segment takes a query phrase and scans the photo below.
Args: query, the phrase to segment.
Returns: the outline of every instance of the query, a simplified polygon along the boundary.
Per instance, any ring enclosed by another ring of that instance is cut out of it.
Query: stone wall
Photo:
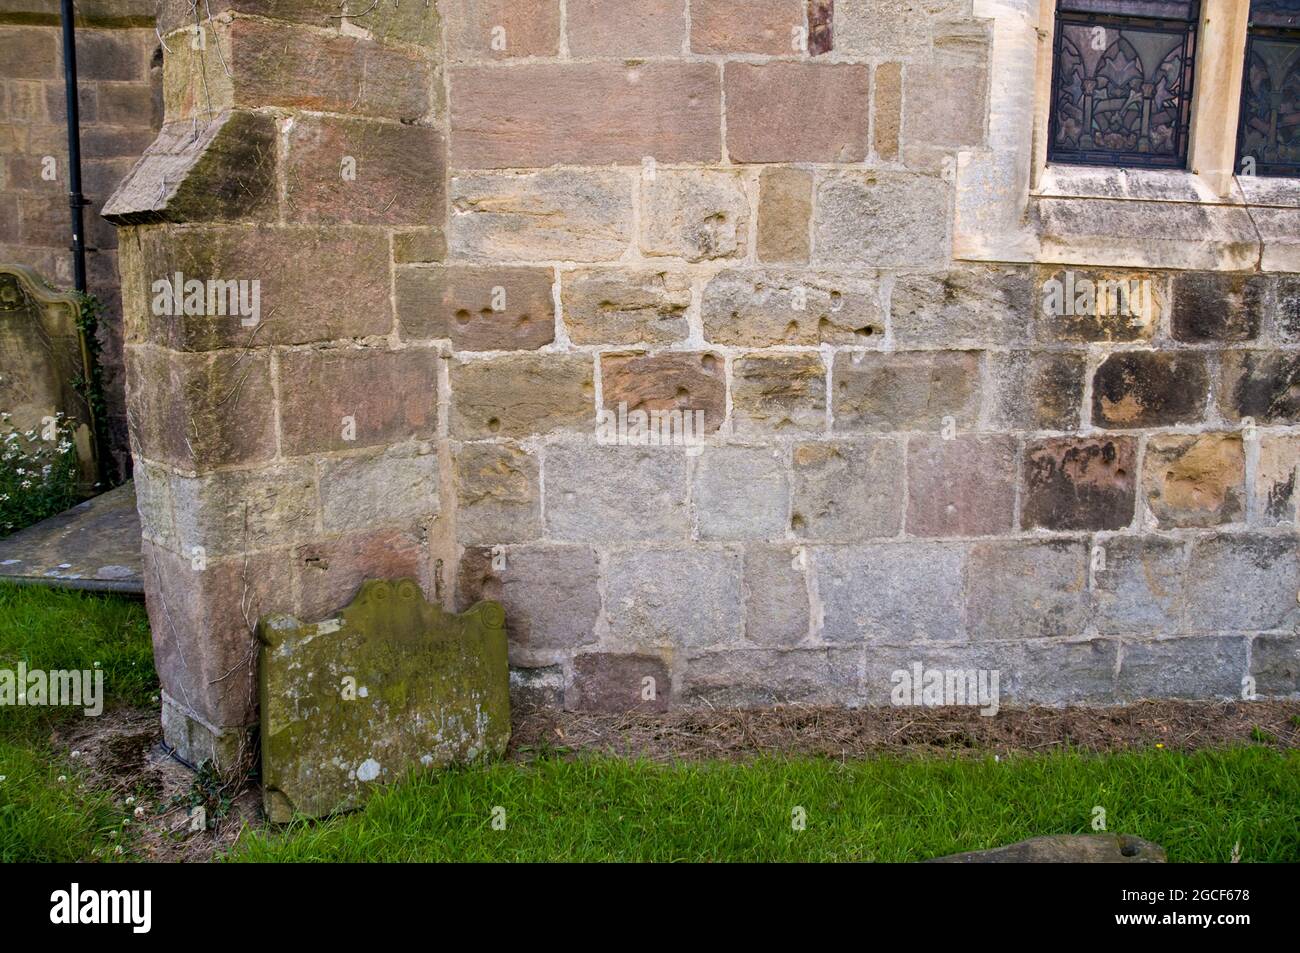
[[[167,125],[108,209],[122,231],[130,405],[156,650],[167,693],[167,737],[193,756],[227,756],[253,720],[251,620],[273,608],[318,617],[346,603],[366,576],[415,575],[436,600],[501,599],[507,610],[517,700],[612,711],[704,704],[889,704],[894,670],[924,667],[999,669],[1003,703],[1115,703],[1146,697],[1290,696],[1298,691],[1295,472],[1300,436],[1300,280],[1276,273],[1096,268],[1088,260],[961,262],[952,257],[955,180],[971,154],[985,150],[1001,93],[990,68],[995,32],[968,0],[646,0],[453,0],[379,5],[352,19],[327,0],[221,0],[204,23],[206,50],[184,43],[184,20],[163,10]],[[187,278],[261,281],[261,320],[155,313],[150,284],[179,271]],[[704,438],[686,445],[636,445],[636,411],[677,411],[703,422]],[[1129,310],[1045,305],[1049,289],[1105,280],[1135,281]]]
[[[88,290],[104,303],[105,313],[100,332],[108,414],[109,469],[125,476],[129,458],[123,383],[121,313],[115,229],[98,216],[105,200],[154,137],[161,121],[161,51],[152,27],[154,0],[86,0],[76,5],[83,190],[89,204],[85,211]],[[47,281],[64,288],[73,286],[67,150],[66,104],[58,0],[0,0],[0,260],[33,266]]]

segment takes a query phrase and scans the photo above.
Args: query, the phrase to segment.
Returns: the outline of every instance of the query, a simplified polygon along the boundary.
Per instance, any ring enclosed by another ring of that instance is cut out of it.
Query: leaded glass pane
[[[1186,160],[1191,97],[1197,5],[1193,3],[1117,2],[1110,0],[1063,0],[1057,16],[1049,152],[1050,161],[1117,166],[1184,167]],[[1122,12],[1159,6],[1167,16],[1177,11],[1184,19],[1154,19],[1078,13],[1063,8],[1091,5]]]
[[[1251,22],[1247,43],[1238,139],[1238,169],[1242,174],[1300,176],[1300,29],[1286,27],[1300,25],[1300,0],[1252,0]]]

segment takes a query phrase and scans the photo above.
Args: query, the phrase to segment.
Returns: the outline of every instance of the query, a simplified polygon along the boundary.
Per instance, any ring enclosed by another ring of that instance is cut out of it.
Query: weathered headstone
[[[22,265],[0,264],[0,410],[11,414],[7,425],[20,432],[47,432],[49,422],[61,413],[71,424],[79,463],[79,479],[82,491],[88,493],[96,478],[94,423],[88,404],[74,386],[74,381],[90,379],[90,358],[78,326],[79,302],[74,295],[49,289],[36,272]]]
[[[998,848],[955,854],[932,859],[930,863],[1166,863],[1166,853],[1158,844],[1130,835],[1102,834],[1084,835],[1057,835],[1037,837]]]
[[[504,609],[497,603],[484,600],[460,615],[442,611],[441,605],[428,603],[415,580],[367,581],[353,601],[335,616],[313,624],[285,616],[266,616],[259,625],[262,768],[265,812],[270,820],[281,823],[296,815],[317,817],[360,807],[378,785],[399,779],[413,768],[469,762],[504,752],[510,732],[507,644]]]

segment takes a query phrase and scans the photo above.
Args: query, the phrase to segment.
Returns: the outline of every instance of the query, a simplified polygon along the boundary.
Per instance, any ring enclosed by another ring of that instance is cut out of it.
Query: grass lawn
[[[1039,834],[1090,832],[1094,806],[1105,808],[1108,829],[1152,839],[1166,848],[1171,861],[1226,861],[1238,843],[1243,861],[1300,861],[1300,753],[1261,745],[1186,753],[1161,749],[1101,755],[1066,752],[1008,757],[944,756],[881,757],[843,762],[816,758],[769,759],[743,763],[689,762],[666,766],[607,757],[553,755],[434,775],[421,773],[378,794],[362,812],[320,823],[300,823],[273,830],[249,828],[220,859],[239,861],[842,860],[913,860],[1007,843]],[[40,708],[4,708],[0,718],[0,861],[130,858],[133,853],[126,807],[79,775],[77,762],[50,740],[59,720],[81,715]],[[143,606],[138,602],[52,590],[0,587],[0,668],[25,660],[29,668],[104,668],[110,704],[151,707],[156,691]]]

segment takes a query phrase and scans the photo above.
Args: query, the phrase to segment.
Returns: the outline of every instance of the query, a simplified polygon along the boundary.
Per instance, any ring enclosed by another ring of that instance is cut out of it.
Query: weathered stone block
[[[514,547],[495,551],[487,548],[468,548],[460,562],[458,578],[458,604],[466,606],[483,599],[495,600],[505,606],[512,659],[520,665],[547,659],[548,653],[569,652],[595,641],[595,630],[601,607],[596,554],[587,546],[549,544]]]
[[[129,174],[115,186],[100,213],[115,225],[158,221],[196,222],[218,220],[274,219],[278,215],[277,176],[277,124],[271,116],[227,111],[203,123],[179,122],[165,124]]]
[[[864,430],[880,432],[898,430],[940,430],[950,423],[959,429],[975,426],[979,409],[980,356],[974,352],[930,352],[842,353],[835,356],[832,381],[834,427],[837,431]]]
[[[1156,536],[1117,536],[1097,541],[1090,554],[1094,619],[1097,630],[1103,634],[1160,635],[1175,634],[1180,630],[1183,601],[1184,579],[1187,562],[1186,546],[1183,541]]]
[[[410,122],[423,118],[431,111],[432,65],[427,55],[377,41],[345,35],[330,36],[297,30],[279,22],[239,17],[230,22],[230,48],[224,62],[239,64],[232,72],[234,103],[251,107],[277,106],[307,110],[377,116]]]
[[[792,532],[800,538],[831,541],[852,541],[897,535],[901,526],[903,498],[903,451],[900,442],[889,437],[856,441],[819,442],[796,444],[793,450],[793,487],[790,522]]]
[[[590,356],[550,354],[542,355],[523,354],[471,361],[453,361],[451,367],[452,403],[449,428],[455,438],[468,440],[495,437],[519,437],[562,430],[581,430],[594,426],[594,367]]]
[[[319,483],[323,526],[327,532],[353,531],[393,524],[410,526],[428,519],[439,511],[437,456],[429,447],[393,448],[384,452],[327,459],[321,462]]]
[[[846,54],[879,55],[914,55],[929,52],[935,31],[935,20],[956,20],[970,14],[970,4],[960,0],[842,0],[837,0],[835,7],[836,51]]]
[[[313,625],[284,615],[264,618],[259,626],[262,778],[265,812],[272,822],[285,822],[298,815],[321,816],[361,806],[376,790],[375,784],[400,780],[411,768],[477,760],[504,753],[510,734],[509,690],[504,611],[495,603],[481,603],[459,617],[426,602],[415,580],[367,582],[355,600],[334,616]]]
[[[652,180],[643,182],[640,245],[645,255],[679,257],[692,262],[742,257],[747,253],[750,222],[749,204],[744,181],[736,172],[706,171],[659,171]]]
[[[1089,620],[1088,548],[1084,543],[1065,540],[1046,541],[1003,541],[979,543],[972,548],[969,558],[966,616],[970,639],[993,640],[1072,637],[1082,634]]]
[[[623,172],[558,170],[521,174],[462,174],[451,179],[449,249],[458,257],[495,261],[610,260],[621,257],[632,240],[632,179]]]
[[[737,642],[743,637],[745,616],[743,597],[741,552],[736,549],[708,549],[698,546],[686,549],[677,548],[619,551],[608,555],[605,576],[605,605],[610,637],[617,644],[644,650],[654,648],[709,648]]]
[[[876,155],[883,160],[889,161],[897,159],[899,152],[900,133],[902,122],[902,64],[897,62],[887,62],[877,65],[873,77],[875,96],[875,113],[873,135],[873,145]]]
[[[1300,589],[1300,553],[1295,536],[1277,536],[1222,534],[1196,540],[1193,545],[1187,578],[1186,615],[1189,628],[1205,631],[1237,630],[1258,631],[1291,627],[1300,617],[1296,596]]]
[[[691,9],[691,52],[705,54],[750,53],[778,55],[800,52],[794,44],[796,30],[804,27],[804,0],[750,0],[740,7],[732,0],[694,0]]]
[[[570,53],[575,56],[613,56],[624,57],[680,54],[686,39],[685,0],[644,0],[633,5],[619,0],[572,0],[566,6],[566,32]]]
[[[1277,282],[1272,310],[1271,328],[1274,338],[1280,342],[1291,344],[1300,343],[1300,276],[1280,276]]]
[[[156,343],[179,351],[311,343],[389,334],[392,327],[388,240],[374,229],[346,227],[189,227],[182,229],[151,228],[138,230],[139,252],[122,275],[124,297],[144,304],[140,332]],[[202,300],[191,297],[192,281],[203,284]],[[305,260],[323,263],[320,268],[302,266]],[[181,294],[178,303],[174,292],[179,274]]]
[[[718,273],[706,283],[702,295],[701,314],[706,338],[712,342],[762,348],[770,345],[871,344],[883,339],[885,321],[878,284],[875,278],[845,275],[825,275],[791,271],[757,271],[730,269]]]
[[[182,717],[164,721],[165,739],[185,752],[207,758],[222,754],[221,770],[236,766],[242,760],[238,734],[256,721],[257,697],[254,626],[262,613],[292,610],[293,589],[289,562],[282,553],[256,553],[229,561],[201,563],[188,548],[182,556],[144,541],[143,546],[143,580],[148,604],[162,615],[152,627],[154,663],[165,695],[171,696],[182,709]],[[213,751],[210,734],[232,727],[233,750]],[[210,730],[200,732],[207,750],[199,751],[187,719],[197,719]],[[192,632],[202,632],[202,639],[191,638]]]
[[[757,255],[761,262],[807,262],[810,254],[810,226],[812,206],[812,174],[805,170],[787,167],[764,168],[759,180]]]
[[[434,352],[416,349],[397,351],[355,348],[288,352],[279,355],[281,382],[281,435],[283,452],[290,455],[392,444],[411,438],[433,438],[437,429],[437,378]]]
[[[556,445],[547,448],[544,463],[544,509],[547,535],[553,539],[606,543],[612,540],[686,540],[691,529],[687,505],[687,479],[685,450],[672,447],[594,447],[578,445]]]
[[[1300,422],[1300,354],[1290,352],[1234,351],[1223,352],[1219,385],[1216,389],[1220,414],[1235,422],[1249,416],[1260,424],[1291,424]]]
[[[939,178],[899,172],[856,171],[825,175],[819,179],[814,226],[816,260],[831,264],[839,263],[870,267],[919,267],[946,264],[950,246],[947,230],[949,186]]]
[[[564,321],[571,341],[577,344],[669,344],[685,339],[689,331],[686,313],[691,303],[690,277],[683,273],[662,269],[590,269],[562,273],[561,281]]]
[[[780,451],[769,447],[722,446],[705,448],[694,464],[692,496],[699,538],[709,540],[778,539],[784,537],[790,500],[789,485]]]
[[[192,354],[165,351],[151,347],[131,346],[126,349],[125,360],[128,417],[140,454],[154,462],[169,463],[184,469],[205,470],[221,465],[262,463],[272,459],[276,452],[274,401],[268,355],[263,351]]]
[[[721,97],[719,69],[708,63],[662,62],[631,64],[611,63],[524,64],[510,68],[470,67],[451,70],[451,160],[454,168],[540,168],[560,164],[594,166],[615,163],[640,164],[647,155],[662,163],[717,162],[721,157]]]
[[[891,295],[891,312],[894,338],[899,347],[1013,345],[1026,343],[1032,304],[1032,286],[1029,272],[1016,268],[976,268],[951,271],[936,275],[905,275],[898,278]]]
[[[600,359],[604,407],[615,415],[621,415],[625,407],[628,416],[639,411],[646,414],[652,427],[657,413],[661,415],[681,412],[684,433],[686,419],[689,415],[692,433],[699,434],[696,424],[702,420],[704,433],[711,433],[721,425],[726,413],[726,389],[723,360],[719,354],[673,351],[653,355],[635,354],[603,354]]]
[[[904,67],[904,94],[907,108],[904,114],[903,138],[905,142],[948,148],[980,146],[985,142],[985,118],[988,111],[986,93],[988,70],[984,65],[964,65],[944,59],[932,62],[911,62]]]
[[[1113,703],[1115,674],[1119,645],[1113,640],[1095,639],[1084,641],[1066,641],[1051,639],[1024,643],[1019,670],[1012,680],[1015,686],[1013,700],[1019,704],[1074,705]]]
[[[351,601],[368,578],[411,578],[417,580],[425,591],[429,591],[430,583],[426,551],[419,532],[400,529],[372,529],[368,527],[362,531],[300,545],[292,551],[293,568],[298,590],[298,614],[308,617],[325,617]]]
[[[808,647],[788,649],[735,649],[696,655],[686,660],[681,697],[685,703],[721,707],[757,708],[778,705],[820,705],[853,706],[861,703],[860,669],[861,649]]]
[[[1295,697],[1300,690],[1300,639],[1294,635],[1263,635],[1255,638],[1252,644],[1250,674],[1255,680],[1255,690],[1257,695],[1265,697]]]
[[[296,117],[287,131],[286,210],[289,220],[315,224],[418,225],[441,220],[445,213],[445,144],[439,131],[428,127],[336,117],[303,117]]]
[[[1147,506],[1162,528],[1211,526],[1243,520],[1245,515],[1245,454],[1241,435],[1234,434],[1154,435],[1148,443],[1144,463],[1143,490]]]
[[[510,671],[510,688],[512,709],[557,709],[563,707],[565,695],[565,679],[562,665],[550,665],[512,667]]]
[[[743,557],[743,574],[745,609],[745,637],[750,642],[766,646],[790,646],[803,641],[809,636],[810,606],[807,575],[807,554],[801,547],[787,543],[751,543],[745,547]]]
[[[227,470],[196,478],[174,477],[171,482],[176,527],[184,552],[194,555],[197,562],[289,545],[308,540],[315,532],[317,509],[316,482],[310,461],[294,461],[268,468],[251,470]],[[195,554],[193,547],[201,547],[202,553]]]
[[[449,266],[429,268],[397,268],[395,281],[397,313],[405,339],[450,339],[454,349],[463,351],[532,350],[549,344],[556,338],[552,290],[553,276],[551,270],[535,268]]]
[[[939,437],[913,437],[908,444],[907,468],[908,498],[906,533],[912,536],[981,536],[1009,532],[1014,524],[1016,441],[1010,436],[959,435],[951,439]]]
[[[1239,637],[1191,637],[1139,642],[1126,642],[1123,647],[1116,685],[1118,699],[1128,702],[1149,698],[1165,699],[1180,698],[1203,700],[1208,697],[1241,698],[1242,679],[1246,673],[1246,640]]]
[[[822,433],[826,427],[826,371],[820,354],[809,352],[788,353],[761,352],[746,355],[734,360],[732,386],[732,423],[734,432],[741,437],[790,432]]]
[[[1173,280],[1172,334],[1176,340],[1189,342],[1246,341],[1258,337],[1271,279],[1258,275],[1190,272],[1176,275]]]
[[[671,693],[671,676],[664,659],[653,655],[608,653],[580,654],[574,658],[574,674],[570,693],[566,694],[566,707],[572,710],[612,713],[645,712],[663,712],[668,710]]]
[[[989,421],[993,428],[1017,430],[1076,430],[1080,427],[1086,374],[1085,354],[1069,352],[1044,352],[1010,351],[989,354],[990,375],[996,387]]]
[[[1063,269],[1053,266],[1040,268],[1035,318],[1036,339],[1043,343],[1127,342],[1153,339],[1159,329],[1170,301],[1169,278],[1154,272],[1087,267]]]
[[[822,613],[821,636],[828,641],[909,644],[931,641],[964,640],[963,597],[966,557],[965,548],[957,544],[929,543],[885,543],[866,546],[816,547],[810,551]]]
[[[538,56],[555,56],[559,53],[561,20],[559,0],[449,0],[442,11],[447,23],[447,40],[448,50],[453,60],[483,59],[488,60]]]
[[[445,258],[447,253],[445,231],[440,227],[394,231],[392,239],[393,260],[396,265],[439,262]]]
[[[728,63],[725,68],[728,154],[733,162],[817,162],[838,163],[863,161],[868,153],[868,107],[870,99],[870,66],[854,64],[831,64],[787,61],[760,64]]]
[[[864,693],[867,704],[898,707],[971,707],[994,715],[999,707],[1018,695],[1018,683],[1024,652],[1022,643],[954,643],[914,642],[905,646],[869,645],[865,648]]]
[[[1300,436],[1270,436],[1261,437],[1258,462],[1255,473],[1252,512],[1253,521],[1267,525],[1297,525],[1297,468],[1300,463]]]
[[[1070,530],[1119,530],[1132,523],[1135,505],[1137,473],[1137,441],[1130,437],[1114,438],[1063,438],[1029,442],[1024,449],[1021,525],[1027,529]]]
[[[540,466],[536,457],[512,445],[466,443],[454,449],[456,476],[456,531],[458,540],[465,545],[490,545],[521,542],[538,537],[541,530],[540,497]]]
[[[1210,381],[1204,357],[1199,354],[1146,351],[1131,351],[1111,354],[1094,373],[1092,418],[1094,425],[1112,429],[1130,429],[1195,423],[1203,418]]]

